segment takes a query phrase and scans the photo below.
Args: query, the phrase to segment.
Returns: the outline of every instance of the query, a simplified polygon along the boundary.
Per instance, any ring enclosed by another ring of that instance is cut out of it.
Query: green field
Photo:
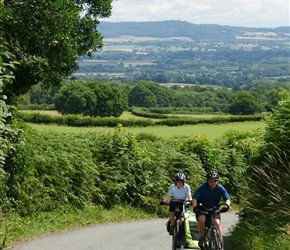
[[[161,137],[167,138],[174,137],[179,137],[183,136],[188,137],[198,135],[204,135],[208,136],[212,138],[217,138],[221,136],[226,132],[230,130],[237,130],[243,132],[252,132],[264,129],[265,123],[263,122],[234,122],[236,123],[216,124],[206,124],[190,125],[174,127],[163,126],[145,127],[129,127],[125,128],[127,131],[138,134],[139,133],[147,133]],[[92,127],[72,127],[52,125],[46,125],[32,124],[28,124],[33,128],[39,131],[51,131],[73,133],[80,133],[95,132],[107,130],[114,128]]]
[[[221,136],[226,132],[230,130],[237,130],[243,132],[252,132],[261,130],[265,127],[265,122],[261,121],[257,122],[251,121],[253,122],[239,122],[219,124],[207,124],[187,125],[175,127],[163,126],[141,127],[126,127],[125,129],[130,132],[138,134],[139,133],[146,133],[154,135],[160,137],[168,138],[178,136],[176,137],[184,136],[188,137],[198,135],[204,135],[208,136],[212,138],[217,138]],[[39,131],[54,131],[58,132],[79,133],[96,132],[114,128],[94,127],[73,127],[53,125],[45,125],[29,123],[31,127]],[[138,120],[148,119],[148,118],[136,116],[126,110],[119,118],[122,119],[140,119]],[[38,112],[44,114],[51,115],[55,116],[60,115],[57,111],[47,111],[43,110],[39,111],[34,111],[22,110],[21,112],[29,113],[34,112]],[[189,115],[192,117],[200,117],[204,118],[215,117],[220,117],[220,115]],[[160,119],[150,119],[154,121],[158,121]],[[186,116],[185,114],[180,116]]]

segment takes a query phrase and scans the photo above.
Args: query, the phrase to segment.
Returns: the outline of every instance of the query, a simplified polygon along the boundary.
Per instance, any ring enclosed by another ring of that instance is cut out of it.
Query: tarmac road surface
[[[118,223],[112,223],[89,226],[64,232],[52,233],[52,234],[15,243],[14,245],[5,249],[10,250],[142,250],[146,249],[151,250],[171,250],[171,238],[166,230],[166,225],[167,219],[154,219],[141,221]],[[234,212],[222,213],[222,225],[225,243],[228,241],[228,229],[238,221],[237,215]]]

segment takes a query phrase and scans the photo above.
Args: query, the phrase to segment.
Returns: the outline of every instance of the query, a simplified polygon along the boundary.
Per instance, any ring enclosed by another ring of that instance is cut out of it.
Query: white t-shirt
[[[180,188],[176,187],[178,186],[174,184],[173,183],[170,187],[167,193],[167,195],[171,196],[172,194],[173,198],[174,199],[187,200],[188,195],[191,194],[191,190],[188,184],[184,183],[184,185]]]

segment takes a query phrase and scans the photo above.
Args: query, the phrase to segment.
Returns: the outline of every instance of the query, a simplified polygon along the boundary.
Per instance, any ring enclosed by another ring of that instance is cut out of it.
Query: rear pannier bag
[[[199,232],[198,231],[197,222],[195,214],[189,211],[188,212],[184,212],[184,224],[185,236],[186,246],[189,248],[199,248],[198,245]]]

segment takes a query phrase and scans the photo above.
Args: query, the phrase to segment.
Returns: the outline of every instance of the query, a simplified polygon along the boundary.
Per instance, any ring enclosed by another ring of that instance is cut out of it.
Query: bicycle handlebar
[[[224,212],[219,210],[221,209],[218,209],[222,206],[226,206],[229,210],[229,205],[225,203],[220,203],[217,207],[209,208],[207,208],[201,204],[200,204],[196,206],[202,208],[202,211],[201,209],[200,213],[205,214],[211,214],[222,213]]]
[[[165,205],[170,206],[171,204],[178,205],[188,206],[192,205],[192,200],[183,200],[175,199],[171,199],[169,203],[165,203],[162,205]]]
[[[192,200],[185,200],[171,199],[170,202],[170,204],[175,203],[175,204],[186,205],[191,205],[192,204]]]

